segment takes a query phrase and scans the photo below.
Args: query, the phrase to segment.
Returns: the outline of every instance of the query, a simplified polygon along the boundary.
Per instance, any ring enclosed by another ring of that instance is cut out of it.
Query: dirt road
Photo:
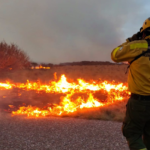
[[[10,114],[0,114],[0,150],[128,150],[128,148],[125,140],[121,133],[121,123],[108,121],[94,120],[90,120],[70,118],[49,117],[45,118],[39,118],[33,119],[35,118],[17,117],[11,117]]]

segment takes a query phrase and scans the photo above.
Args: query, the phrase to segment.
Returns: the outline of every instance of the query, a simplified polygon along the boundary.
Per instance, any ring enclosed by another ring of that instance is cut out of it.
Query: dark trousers
[[[126,114],[123,122],[122,129],[123,134],[126,138],[127,139],[130,150],[146,150],[146,148],[149,150],[150,150],[150,99],[149,101],[140,99],[141,100],[137,99],[131,97],[128,101],[128,102],[126,106]]]

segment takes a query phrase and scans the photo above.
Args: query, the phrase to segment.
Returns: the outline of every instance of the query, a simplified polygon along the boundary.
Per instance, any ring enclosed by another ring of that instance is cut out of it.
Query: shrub
[[[1,42],[0,45],[0,71],[5,70],[3,71],[9,70],[13,70],[26,68],[30,66],[30,63],[29,58],[26,54],[25,52],[18,48],[19,47],[13,44],[9,45],[7,43],[3,42]]]

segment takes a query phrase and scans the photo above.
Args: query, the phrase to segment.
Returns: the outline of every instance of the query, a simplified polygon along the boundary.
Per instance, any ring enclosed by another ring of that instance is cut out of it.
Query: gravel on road
[[[90,120],[71,118],[52,117],[40,118],[29,118],[20,116],[16,116],[12,117],[8,114],[2,113],[0,116],[0,150],[129,150],[125,139],[122,135],[121,131],[121,127],[122,123],[118,122],[107,121],[97,120]]]

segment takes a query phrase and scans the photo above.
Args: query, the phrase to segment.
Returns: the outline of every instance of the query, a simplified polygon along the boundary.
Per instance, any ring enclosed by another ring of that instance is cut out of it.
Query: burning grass
[[[103,120],[122,121],[124,117],[126,108],[127,99],[122,100],[124,101],[120,101],[116,102],[113,104],[108,105],[104,107],[96,108],[85,108],[76,112],[72,113],[70,116],[72,117],[74,117],[88,119],[94,119]],[[70,117],[68,116],[70,115],[62,115],[65,117]]]
[[[68,74],[59,76],[58,77],[53,73],[55,79],[51,80],[48,82],[44,81],[36,82],[33,80],[32,82],[28,81],[25,83],[17,82],[14,80],[10,82],[1,83],[0,85],[1,89],[0,100],[2,102],[1,109],[5,109],[5,111],[10,112],[15,115],[25,114],[25,115],[34,117],[45,116],[58,116],[67,117],[65,116],[91,119],[95,119],[114,120],[121,121],[124,117],[126,101],[127,101],[129,94],[127,90],[127,85],[122,82],[117,82],[106,80],[108,81],[96,80],[92,80],[86,81],[77,77],[78,78],[67,78],[69,72],[68,70]],[[99,77],[102,77],[106,71],[103,70]],[[111,73],[115,67],[111,66]],[[50,71],[46,72],[42,72],[48,74]],[[87,80],[87,73],[85,77]],[[111,75],[114,76],[114,74]]]

